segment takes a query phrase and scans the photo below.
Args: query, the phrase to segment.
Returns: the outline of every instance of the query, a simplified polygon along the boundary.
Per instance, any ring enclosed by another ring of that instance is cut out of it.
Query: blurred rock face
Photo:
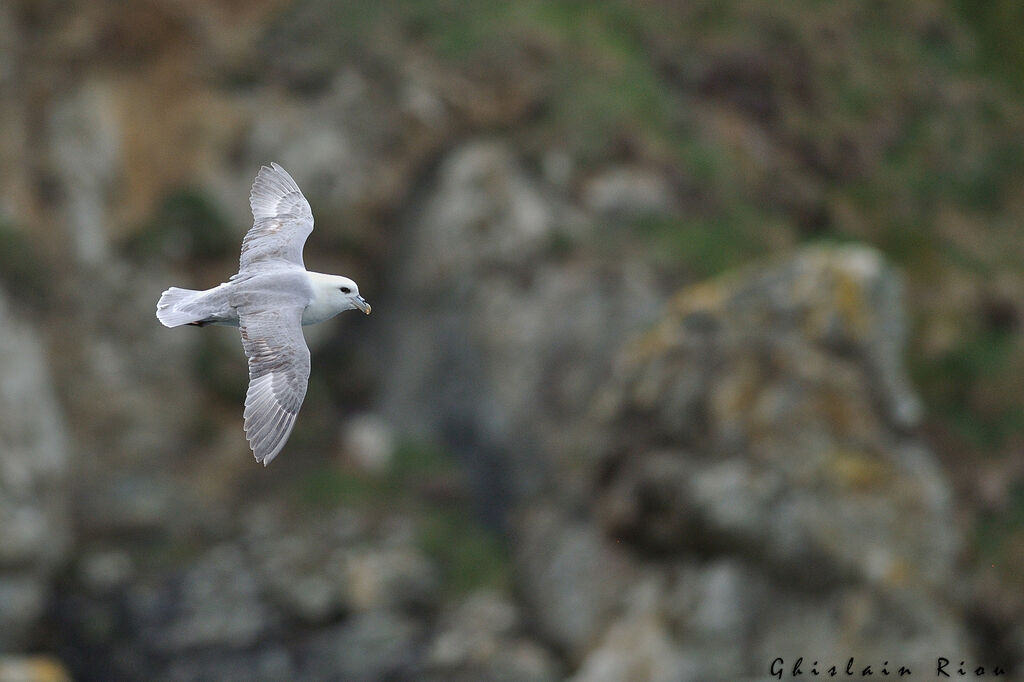
[[[949,487],[932,455],[914,434],[921,408],[902,367],[906,318],[900,278],[878,252],[866,247],[812,248],[683,290],[659,313],[650,313],[656,290],[643,267],[633,264],[558,263],[543,252],[544,231],[560,225],[586,231],[586,219],[539,197],[503,149],[489,144],[460,150],[439,167],[437,185],[414,220],[404,272],[392,382],[386,395],[396,400],[387,412],[408,416],[464,452],[471,468],[488,455],[508,495],[523,592],[544,634],[582,663],[576,679],[726,679],[758,673],[774,652],[794,659],[807,650],[838,660],[847,649],[885,658],[894,647],[922,666],[942,650],[970,647],[953,606],[942,604],[953,579],[957,548]],[[630,336],[644,313],[657,318],[649,330]],[[568,267],[574,268],[574,286],[562,287]],[[579,391],[560,403],[569,385]],[[737,640],[749,656],[734,655]],[[594,513],[580,519],[580,504]],[[568,217],[552,221],[552,208]]]
[[[950,491],[933,458],[909,432],[920,410],[899,362],[904,338],[901,288],[896,275],[873,249],[809,249],[788,260],[703,284],[674,297],[662,319],[620,354],[619,370],[605,397],[617,441],[600,461],[600,506],[607,532],[659,551],[702,545],[713,549],[739,547],[793,570],[803,564],[811,575],[831,574],[894,587],[910,584],[939,585],[950,578],[957,544],[954,534],[941,531],[951,523]]]
[[[613,263],[589,257],[559,258],[558,244],[586,240],[594,225],[580,212],[527,174],[506,145],[480,140],[455,150],[442,161],[430,192],[411,211],[401,240],[406,246],[402,257],[394,262],[390,280],[397,283],[393,312],[387,312],[390,363],[385,370],[383,401],[394,421],[444,441],[461,455],[499,517],[506,500],[547,484],[545,452],[568,437],[567,428],[587,410],[587,399],[607,373],[612,350],[638,323],[653,316],[657,293],[649,268],[635,256]]]
[[[30,633],[44,612],[51,593],[50,581],[53,574],[67,558],[72,528],[68,495],[68,480],[71,465],[66,424],[55,397],[52,380],[40,343],[40,333],[12,310],[6,296],[0,292],[0,439],[3,455],[0,459],[0,605],[0,652],[17,650],[28,642]]]
[[[959,539],[954,528],[949,486],[926,447],[908,431],[920,411],[901,368],[903,304],[898,277],[871,248],[811,249],[689,288],[672,299],[658,323],[625,346],[599,406],[608,438],[593,464],[596,523],[604,536],[603,552],[628,557],[634,568],[620,579],[621,590],[646,590],[646,596],[623,600],[596,650],[553,622],[585,658],[579,679],[613,679],[598,661],[619,656],[634,670],[651,666],[672,671],[657,679],[725,679],[758,673],[758,665],[776,655],[793,660],[809,651],[822,659],[844,660],[844,649],[883,659],[895,650],[923,667],[943,650],[969,647],[960,622],[945,600],[952,586]],[[552,569],[536,559],[530,564],[539,576],[549,575]],[[551,592],[573,591],[574,578],[554,586]],[[729,656],[739,640],[751,657]],[[674,647],[665,644],[678,631],[688,633]]]

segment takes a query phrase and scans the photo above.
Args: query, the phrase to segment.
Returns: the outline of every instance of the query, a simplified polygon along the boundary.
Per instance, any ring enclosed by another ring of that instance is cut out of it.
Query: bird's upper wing
[[[302,305],[295,304],[254,311],[243,307],[239,308],[239,325],[245,353],[248,358],[250,381],[245,401],[244,424],[247,439],[257,461],[267,464],[280,452],[290,434],[305,395],[310,371],[310,356],[301,328]]]
[[[262,167],[255,178],[250,195],[250,203],[254,219],[254,225],[245,236],[242,243],[239,273],[244,272],[258,264],[275,261],[304,267],[302,256],[304,242],[313,229],[313,219],[310,207],[293,178],[279,164],[271,163],[270,167]]]

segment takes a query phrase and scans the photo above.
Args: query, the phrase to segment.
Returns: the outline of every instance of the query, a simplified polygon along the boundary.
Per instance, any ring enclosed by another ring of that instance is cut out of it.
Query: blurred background
[[[0,4],[0,611],[0,678],[64,680],[718,680],[769,679],[771,662],[868,666],[933,671],[937,656],[1019,675],[1024,654],[1024,335],[1024,54],[1022,5],[1010,0],[663,1],[223,0],[11,0]],[[314,371],[291,442],[267,470],[253,462],[241,428],[247,369],[236,329],[162,328],[153,311],[165,287],[211,288],[235,272],[253,177],[270,160],[285,165],[305,192],[317,221],[304,255],[310,269],[353,276],[374,309],[306,329]]]

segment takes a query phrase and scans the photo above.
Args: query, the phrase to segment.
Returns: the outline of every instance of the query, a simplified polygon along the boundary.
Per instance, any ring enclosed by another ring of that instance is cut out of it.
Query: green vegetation
[[[51,293],[47,273],[51,270],[46,265],[41,255],[25,234],[8,223],[0,221],[0,284],[14,298],[31,304],[41,304],[48,299]]]
[[[1024,546],[1024,484],[1017,483],[1009,492],[1007,507],[996,512],[988,511],[982,513],[976,525],[976,535],[973,545],[977,560],[980,565],[992,568],[1000,578],[1018,589],[1024,584],[1024,577],[1019,569],[1020,565],[1020,553]]]
[[[1011,392],[1019,389],[1019,383],[1013,379],[1015,365],[1019,371],[1020,344],[1015,334],[1002,330],[981,330],[966,338],[962,344],[937,358],[911,363],[912,373],[916,384],[928,398],[929,405],[935,417],[939,419],[968,445],[986,453],[993,453],[1013,444],[1024,432],[1024,410],[1018,400],[993,399],[992,390]]]
[[[710,277],[742,264],[766,252],[767,244],[765,240],[766,233],[770,232],[770,226],[759,223],[756,214],[738,209],[734,214],[714,217],[702,220],[690,220],[660,216],[649,216],[638,219],[630,225],[630,235],[650,244],[655,257],[665,263],[674,263],[676,267],[684,266],[691,275],[699,279]]]
[[[461,593],[483,586],[503,588],[510,584],[507,551],[499,534],[476,521],[468,500],[460,496],[432,495],[427,489],[434,480],[443,486],[457,478],[457,469],[449,453],[433,445],[419,441],[405,440],[396,447],[392,464],[385,473],[378,475],[343,467],[326,467],[310,472],[301,479],[295,493],[304,504],[319,507],[348,506],[379,513],[401,511],[416,521],[420,547],[440,565],[445,588],[455,593]]]
[[[452,474],[456,468],[448,453],[438,447],[416,441],[404,441],[396,447],[391,465],[384,474],[377,475],[353,469],[332,467],[312,472],[305,477],[299,488],[300,498],[304,503],[319,506],[332,506],[341,505],[365,507],[381,500],[408,502],[404,497],[422,481],[424,477]]]
[[[184,187],[167,194],[147,224],[137,232],[126,246],[133,253],[142,257],[178,258],[191,262],[224,258],[237,252],[240,241],[239,236],[212,200],[200,190]]]
[[[462,594],[480,587],[503,589],[511,587],[508,550],[498,533],[488,529],[473,520],[472,515],[463,510],[436,505],[420,520],[420,543],[424,551],[442,566],[445,586],[451,593]]]
[[[978,67],[979,71],[994,73],[1010,87],[1021,93],[1024,88],[1024,43],[1020,40],[1019,27],[1024,24],[1024,5],[1017,0],[987,0],[980,2],[973,0],[955,0],[954,4],[962,17],[974,30],[980,57]]]
[[[655,146],[667,146],[675,102],[670,89],[660,80],[643,39],[644,23],[653,17],[649,12],[620,2],[593,2],[525,3],[517,14],[525,32],[530,32],[555,45],[560,57],[552,62],[551,91],[559,94],[548,103],[545,115],[540,122],[542,136],[557,139],[584,163],[608,154],[620,131],[648,135]]]
[[[239,346],[238,332],[231,333],[221,329],[214,330],[207,328],[199,337],[196,350],[193,356],[193,373],[203,387],[224,404],[234,406],[245,396],[248,384],[248,372],[244,357]]]

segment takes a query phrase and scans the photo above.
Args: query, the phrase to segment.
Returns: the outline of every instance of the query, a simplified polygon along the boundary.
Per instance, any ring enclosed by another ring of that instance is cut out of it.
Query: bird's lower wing
[[[310,356],[301,328],[302,305],[294,305],[259,311],[253,311],[239,308],[239,324],[242,341],[248,361],[250,380],[245,402],[244,427],[247,439],[257,461],[267,464],[280,452],[291,432],[306,392],[310,368]]]

